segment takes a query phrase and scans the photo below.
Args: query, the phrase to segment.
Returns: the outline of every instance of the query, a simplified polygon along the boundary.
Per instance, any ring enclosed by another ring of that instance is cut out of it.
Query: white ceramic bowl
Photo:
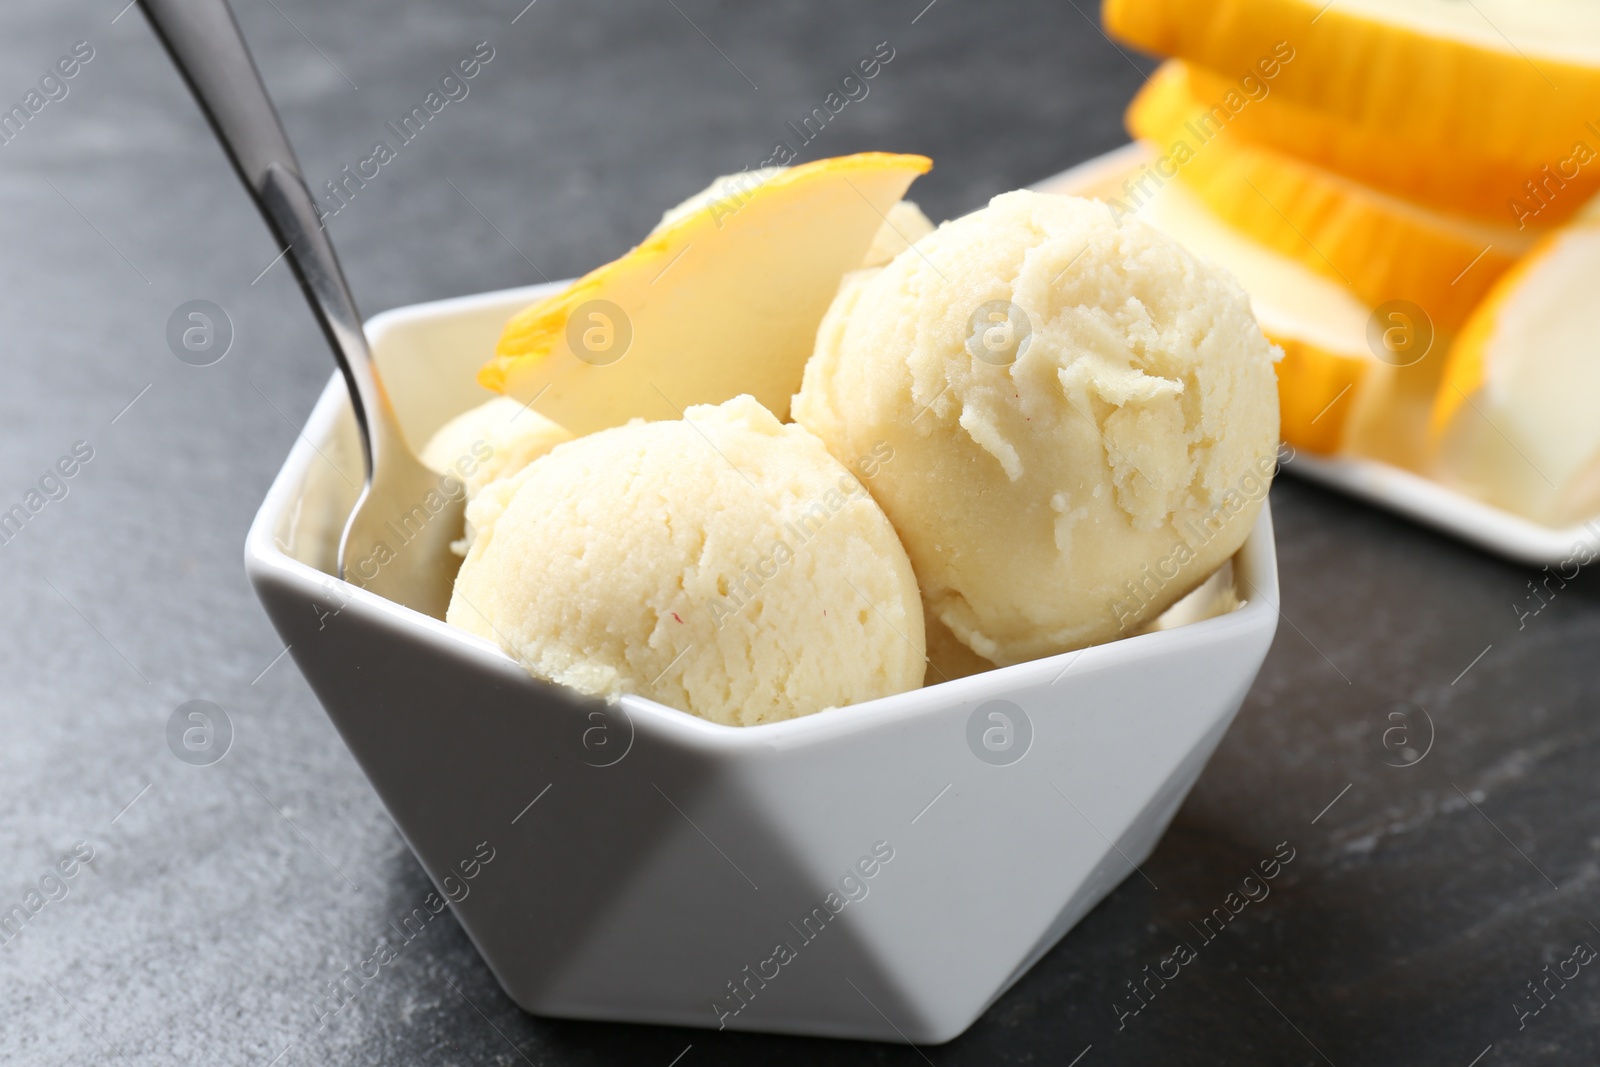
[[[1151,852],[1241,704],[1276,631],[1277,571],[1267,510],[1230,566],[1140,636],[786,722],[743,728],[716,725],[637,696],[614,708],[531,678],[495,645],[330,578],[338,529],[354,495],[359,465],[343,383],[333,378],[259,511],[246,544],[247,572],[273,623],[407,841],[506,991],[525,1010],[543,1015],[931,1043],[955,1037]],[[509,314],[551,288],[537,287],[421,305],[376,316],[367,330],[402,421],[419,443],[447,418],[484,398],[472,375]]]

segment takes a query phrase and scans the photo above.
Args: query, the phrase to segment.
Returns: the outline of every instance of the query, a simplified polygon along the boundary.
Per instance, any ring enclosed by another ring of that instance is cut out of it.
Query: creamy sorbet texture
[[[884,513],[856,476],[805,428],[780,422],[751,397],[741,396],[717,406],[690,407],[682,420],[632,423],[562,443],[512,477],[491,483],[467,507],[475,538],[458,577],[446,620],[499,644],[535,675],[605,698],[633,692],[722,724],[754,726],[919,687],[924,673],[924,624],[912,567]]]
[[[884,266],[849,274],[821,327],[792,415],[844,462],[885,441],[895,457],[867,484],[901,537],[931,615],[973,653],[1004,666],[1133,633],[1190,590],[1238,550],[1257,516],[1278,445],[1277,349],[1260,333],[1245,293],[1230,276],[1136,219],[1117,220],[1103,203],[1023,191],[997,196],[986,208],[944,225]]]

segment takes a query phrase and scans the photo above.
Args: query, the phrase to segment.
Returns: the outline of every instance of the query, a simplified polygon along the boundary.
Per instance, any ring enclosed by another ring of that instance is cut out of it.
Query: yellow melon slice
[[[1547,229],[1568,221],[1588,199],[1600,191],[1600,122],[1585,148],[1549,162],[1550,172],[1533,172],[1481,154],[1476,143],[1463,146],[1444,145],[1420,152],[1411,136],[1386,125],[1365,125],[1305,106],[1272,89],[1270,82],[1257,76],[1233,80],[1194,64],[1174,60],[1188,94],[1172,94],[1173,102],[1182,102],[1185,96],[1209,105],[1213,121],[1255,142],[1421,204],[1498,225],[1519,225]],[[1526,184],[1537,179],[1532,192]]]
[[[1292,446],[1320,453],[1339,452],[1356,412],[1364,408],[1369,384],[1382,368],[1369,349],[1365,335],[1371,312],[1341,286],[1229,227],[1182,183],[1168,182],[1142,199],[1133,216],[1167,233],[1191,251],[1230,271],[1250,296],[1252,309],[1264,333],[1285,352],[1277,367],[1282,438]],[[1106,165],[1072,175],[1063,183],[1042,185],[1042,191],[1097,198],[1110,203],[1127,203],[1134,182],[1148,171],[1157,154],[1151,147],[1123,151]]]
[[[1500,506],[1556,526],[1600,514],[1600,323],[1600,220],[1590,220],[1553,234],[1501,281],[1455,340],[1434,406],[1430,429],[1436,442],[1436,476]]]
[[[818,326],[845,272],[859,265],[889,213],[914,179],[932,166],[924,156],[868,153],[819,161],[726,183],[700,204],[674,210],[637,248],[513,316],[504,329],[493,359],[479,371],[479,381],[488,388],[534,404],[540,413],[580,435],[638,418],[671,418],[691,404],[716,403],[747,392],[782,419],[801,378]]]
[[[1135,98],[1126,116],[1130,132],[1161,147],[1154,184],[1170,173],[1189,185],[1225,221],[1260,242],[1349,287],[1363,301],[1374,308],[1399,299],[1419,305],[1439,329],[1457,329],[1499,275],[1532,246],[1536,235],[1511,225],[1494,225],[1438,212],[1249,141],[1218,121],[1206,103],[1193,95],[1182,65],[1164,65]]]
[[[1271,94],[1362,129],[1386,132],[1373,146],[1398,145],[1402,158],[1449,160],[1464,156],[1492,161],[1497,170],[1516,179],[1544,182],[1543,167],[1576,166],[1589,173],[1600,166],[1600,157],[1585,164],[1572,163],[1576,143],[1600,153],[1600,6],[1587,0],[1253,0],[1105,0],[1103,18],[1107,31],[1144,50],[1194,61],[1229,79],[1268,75]],[[1339,170],[1341,143],[1301,139],[1296,148],[1309,159]]]

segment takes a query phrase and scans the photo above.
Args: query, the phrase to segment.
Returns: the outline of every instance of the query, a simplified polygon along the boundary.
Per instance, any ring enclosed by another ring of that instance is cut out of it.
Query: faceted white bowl
[[[614,708],[531,678],[496,646],[329,577],[339,527],[359,484],[359,462],[343,384],[332,379],[261,507],[245,545],[247,573],[277,630],[407,841],[511,999],[541,1015],[928,1043],[954,1038],[1150,853],[1239,708],[1276,629],[1277,576],[1270,516],[1266,509],[1230,567],[1165,616],[1158,631],[787,722],[746,728],[721,726],[636,696]],[[485,398],[472,375],[510,313],[553,288],[541,286],[420,305],[378,315],[366,327],[400,416],[418,444],[450,416]],[[1232,581],[1243,606],[1205,617],[1227,598]]]

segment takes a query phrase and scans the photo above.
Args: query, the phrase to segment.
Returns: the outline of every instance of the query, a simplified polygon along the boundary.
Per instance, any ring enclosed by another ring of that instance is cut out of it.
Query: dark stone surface
[[[91,41],[95,58],[0,154],[0,323],[7,385],[0,389],[0,511],[12,505],[81,439],[94,457],[0,552],[0,904],[16,903],[79,840],[96,858],[0,952],[0,1058],[17,1063],[518,1063],[671,1064],[746,1063],[1061,1063],[1159,1063],[1572,1064],[1600,1057],[1600,975],[1587,968],[1519,1032],[1524,985],[1585,939],[1599,946],[1596,705],[1600,589],[1588,574],[1518,627],[1531,573],[1290,479],[1274,490],[1287,621],[1243,712],[1145,871],[1124,883],[961,1039],[933,1050],[559,1022],[527,1017],[507,1001],[453,920],[437,924],[320,1033],[312,1004],[328,982],[428,891],[426,880],[290,662],[248,590],[239,560],[244,530],[331,365],[289,276],[272,245],[140,16],[117,0],[9,6],[0,19],[0,103],[16,102],[75,40]],[[914,195],[938,219],[1121,143],[1120,109],[1150,64],[1115,51],[1073,1],[740,5],[693,0],[643,6],[554,0],[496,2],[241,0],[239,13],[309,174],[320,180],[355,160],[479,40],[497,49],[487,70],[330,225],[365,310],[575,274],[619,252],[708,176],[762,160],[785,122],[809,111],[853,61],[888,39],[896,59],[807,152],[811,156],[874,148],[928,152],[939,164]],[[179,363],[163,338],[173,308],[198,297],[226,307],[237,332],[230,354],[206,369]],[[174,707],[194,698],[224,705],[237,735],[223,762],[197,769],[173,758],[163,732]],[[1284,840],[1297,854],[1271,891],[1205,945],[1191,927]],[[1390,701],[1414,701],[1432,718],[1432,750],[1413,767],[1382,743]],[[1183,938],[1199,955],[1119,1033],[1114,1005]]]

